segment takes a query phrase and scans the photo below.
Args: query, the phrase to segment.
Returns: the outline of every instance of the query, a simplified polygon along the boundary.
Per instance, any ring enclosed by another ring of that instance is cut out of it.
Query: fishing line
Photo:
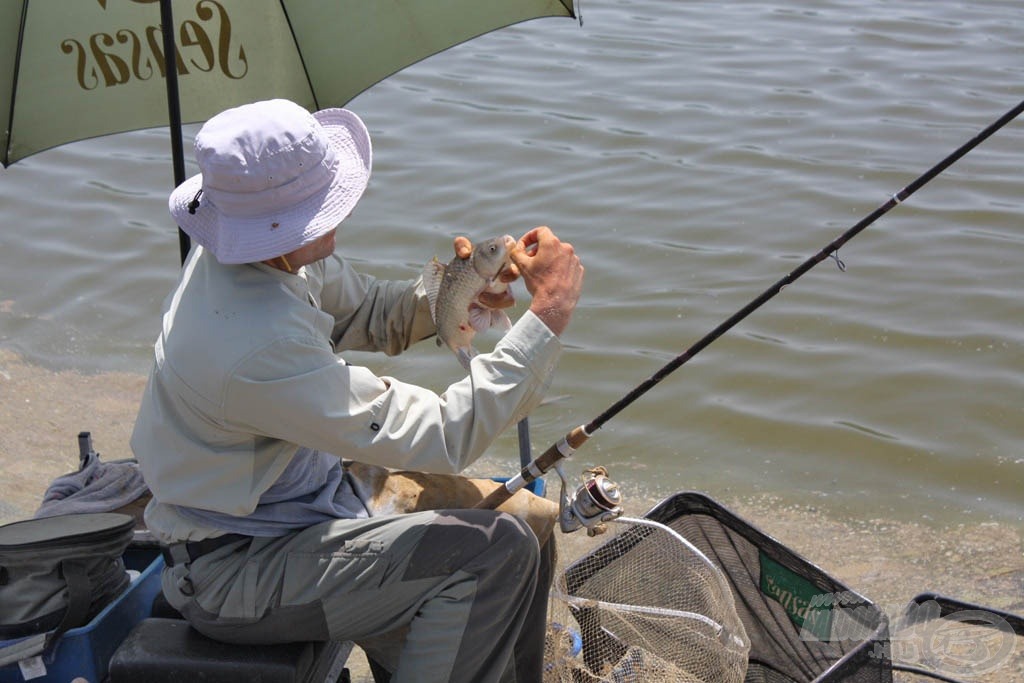
[[[559,441],[551,446],[518,474],[481,501],[476,508],[493,509],[538,477],[537,472],[545,473],[563,458],[568,457],[608,421],[780,292],[825,259],[833,257],[842,271],[846,267],[838,257],[838,250],[850,240],[876,221],[894,207],[902,203],[918,190],[1024,111],[1024,100],[902,189],[895,193],[884,203],[805,261],[656,372],[588,423],[575,428]]]

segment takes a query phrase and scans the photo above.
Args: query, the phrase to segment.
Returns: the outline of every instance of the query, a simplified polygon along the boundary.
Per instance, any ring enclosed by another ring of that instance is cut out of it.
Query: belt
[[[172,567],[179,564],[188,564],[202,556],[227,545],[244,541],[251,541],[253,536],[239,534],[228,534],[199,541],[183,542],[161,546],[161,553],[167,566]]]

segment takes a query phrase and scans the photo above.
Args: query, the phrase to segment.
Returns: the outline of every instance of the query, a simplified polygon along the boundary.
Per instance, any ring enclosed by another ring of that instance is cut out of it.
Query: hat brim
[[[314,116],[324,129],[336,156],[334,177],[327,187],[302,201],[265,215],[240,217],[225,215],[208,200],[200,196],[198,207],[189,209],[202,187],[202,173],[192,176],[176,188],[169,197],[169,209],[179,227],[194,241],[213,253],[217,260],[225,264],[237,264],[263,261],[287,254],[317,239],[337,227],[351,212],[367,187],[372,166],[372,149],[368,130],[357,115],[345,109],[335,108],[314,112]]]

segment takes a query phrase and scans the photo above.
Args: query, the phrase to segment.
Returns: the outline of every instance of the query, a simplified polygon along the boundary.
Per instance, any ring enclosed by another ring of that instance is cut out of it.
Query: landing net
[[[621,517],[611,524],[599,547],[570,565],[556,581],[552,590],[544,683],[741,683],[745,678],[750,644],[735,607],[733,596],[723,574],[702,552],[673,529],[652,520]]]

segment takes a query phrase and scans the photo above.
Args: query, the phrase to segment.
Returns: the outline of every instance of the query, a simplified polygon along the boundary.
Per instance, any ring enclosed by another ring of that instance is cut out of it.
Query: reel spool
[[[569,533],[585,527],[590,537],[606,532],[605,523],[621,516],[623,512],[621,505],[622,499],[621,492],[617,484],[608,478],[606,469],[600,466],[584,471],[584,482],[570,494],[568,482],[560,463],[554,466],[561,480],[559,524],[563,533]]]

